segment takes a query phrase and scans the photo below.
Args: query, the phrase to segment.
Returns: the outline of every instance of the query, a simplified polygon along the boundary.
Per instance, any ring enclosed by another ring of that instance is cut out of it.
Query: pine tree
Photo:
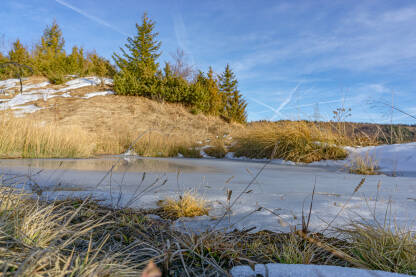
[[[65,51],[64,50],[65,41],[62,35],[62,32],[55,19],[51,26],[47,26],[41,38],[41,43],[39,47],[39,51],[44,54],[47,55],[57,55]]]
[[[222,94],[223,100],[223,104],[222,115],[226,118],[231,121],[241,122],[241,123],[246,121],[246,107],[247,105],[245,101],[242,97],[237,87],[238,86],[238,82],[236,78],[229,65],[227,63],[225,70],[219,77],[219,87]]]
[[[19,64],[18,66],[12,66],[7,69],[10,73],[8,73],[15,77],[22,76],[27,76],[31,74],[31,72],[28,68],[24,66],[31,66],[31,58],[29,53],[26,48],[22,45],[19,39],[17,39],[13,44],[11,49],[8,54],[9,58],[9,61]]]
[[[30,61],[30,57],[29,53],[26,48],[22,45],[19,39],[17,39],[13,44],[11,49],[8,54],[9,56],[10,61],[18,63],[24,65],[28,65]]]
[[[129,37],[125,46],[126,49],[120,48],[121,52],[121,55],[114,53],[113,58],[120,71],[115,77],[115,90],[121,94],[128,94],[148,96],[154,96],[156,93],[158,82],[157,78],[155,78],[158,73],[159,66],[157,60],[161,54],[159,51],[162,43],[157,40],[158,33],[154,31],[155,26],[155,22],[150,19],[145,12],[143,16],[141,25],[137,24],[136,23],[137,35],[133,37]]]
[[[37,73],[46,76],[53,83],[58,84],[63,83],[65,79],[64,75],[68,73],[67,70],[67,61],[66,54],[64,50],[65,41],[62,35],[62,32],[58,24],[54,20],[51,26],[47,26],[44,31],[42,36],[40,44],[36,46],[34,58],[34,63]]]
[[[214,76],[214,72],[211,66],[209,69],[207,75],[207,82],[206,86],[209,93],[210,99],[210,103],[208,113],[213,115],[217,115],[221,112],[221,107],[223,106],[221,93],[219,89],[217,80]]]
[[[108,60],[100,56],[94,51],[87,54],[87,72],[85,72],[89,75],[95,75],[101,78],[103,82],[103,77],[108,77],[112,78],[113,77],[115,73],[115,69]]]
[[[161,42],[157,41],[158,32],[154,32],[155,24],[145,13],[142,18],[142,25],[136,24],[137,35],[133,37],[129,37],[125,46],[127,50],[120,48],[122,55],[114,53],[113,58],[118,66],[121,70],[126,69],[130,71],[142,71],[144,68],[149,69],[155,74],[159,66],[157,60],[161,54],[159,50],[161,46]]]
[[[5,66],[0,66],[0,78],[1,80],[6,79],[10,77],[10,73],[7,67]],[[7,57],[5,56],[0,52],[0,64],[5,63],[9,61]]]
[[[78,48],[77,46],[73,46],[71,54],[66,57],[67,62],[66,63],[66,73],[74,74],[80,76],[82,76],[86,70],[86,61],[84,57],[84,52],[83,48]]]

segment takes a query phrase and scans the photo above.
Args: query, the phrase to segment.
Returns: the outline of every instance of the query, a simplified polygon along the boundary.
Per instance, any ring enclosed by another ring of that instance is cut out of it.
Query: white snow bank
[[[367,270],[352,268],[333,266],[312,265],[290,264],[256,264],[254,271],[248,266],[237,266],[231,269],[230,273],[234,277],[253,277],[257,276],[280,277],[332,277],[334,276],[341,277],[375,277],[373,276],[382,277],[406,277],[411,275],[400,274],[373,270]]]
[[[15,87],[16,87],[19,82],[19,79],[10,79],[6,80],[0,81],[0,87],[1,87],[5,90]]]
[[[409,143],[405,144],[401,144],[385,145],[355,148],[346,149],[350,151],[350,159],[354,158],[355,155],[359,155],[363,157],[367,155],[372,157],[377,163],[379,167],[381,172],[392,172],[405,173],[416,172],[416,143]]]
[[[325,160],[308,164],[314,166],[345,167],[351,164],[357,156],[359,156],[364,159],[368,156],[377,164],[379,172],[403,176],[416,175],[416,143],[407,143],[403,144],[384,145],[364,147],[348,147],[344,148],[350,153],[346,160],[340,160],[336,161],[332,160]]]
[[[13,98],[7,99],[1,99],[2,102],[0,106],[1,109],[8,109],[15,110],[15,115],[21,116],[25,113],[32,113],[42,109],[40,108],[28,103],[42,99],[46,101],[51,98],[58,97],[73,97],[70,93],[71,90],[75,90],[84,87],[101,85],[102,80],[106,85],[110,85],[114,82],[110,79],[106,78],[101,79],[97,77],[86,77],[82,78],[79,78],[66,82],[65,86],[59,89],[43,88],[51,84],[47,81],[39,83],[24,85],[22,94],[16,94]],[[0,81],[0,87],[3,91],[17,86],[19,82],[19,79],[7,79],[9,80]],[[98,92],[87,93],[83,98],[88,99],[97,96],[101,96],[114,94],[114,91],[102,91]]]
[[[368,155],[377,164],[379,172],[383,173],[403,176],[416,175],[416,142],[412,143],[373,146],[365,147],[345,147],[349,154],[346,160],[323,160],[307,164],[305,163],[297,163],[280,159],[276,159],[272,160],[272,164],[323,167],[346,168],[353,162],[357,155],[362,157],[364,160]],[[225,159],[262,162],[265,162],[269,159],[252,159],[245,157],[236,157],[232,151],[226,154]]]
[[[43,109],[34,105],[28,105],[26,106],[22,106],[12,107],[12,109],[16,111],[14,111],[15,116],[20,117],[24,115],[26,113],[33,113],[37,111]]]
[[[23,91],[26,91],[37,88],[40,88],[50,85],[50,83],[46,81],[47,82],[44,82],[36,84],[27,85],[23,85]]]
[[[81,98],[87,99],[97,96],[103,96],[110,95],[114,95],[114,92],[112,91],[104,91],[100,92],[96,92],[88,93],[83,97]]]
[[[86,77],[82,78],[79,78],[66,82],[67,87],[58,90],[58,92],[65,92],[69,90],[72,90],[88,86],[96,86],[101,84],[101,79],[97,77]],[[112,80],[107,78],[103,78],[104,84],[109,85],[113,84]]]

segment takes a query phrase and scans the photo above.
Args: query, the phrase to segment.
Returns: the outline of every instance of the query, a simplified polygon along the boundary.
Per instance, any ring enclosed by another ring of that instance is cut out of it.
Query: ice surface
[[[269,164],[247,190],[243,191],[263,166],[264,162],[241,161],[216,159],[154,158],[141,158],[133,156],[123,156],[98,159],[61,160],[30,160],[0,160],[0,176],[15,174],[27,174],[28,168],[45,170],[40,174],[31,178],[44,187],[51,187],[59,183],[67,186],[76,187],[80,191],[49,191],[49,197],[91,195],[112,204],[111,199],[117,199],[121,190],[120,206],[127,203],[136,190],[142,175],[146,171],[146,180],[142,186],[146,187],[155,181],[167,179],[167,183],[161,187],[152,189],[144,193],[140,199],[130,206],[140,208],[157,208],[157,201],[169,196],[180,195],[184,190],[195,189],[211,203],[212,207],[209,216],[193,218],[182,218],[175,223],[177,228],[186,228],[197,232],[215,227],[221,229],[240,229],[256,227],[255,231],[266,229],[273,231],[286,231],[295,226],[299,226],[303,206],[306,211],[315,185],[315,192],[310,229],[317,231],[327,227],[327,223],[335,219],[331,226],[339,226],[348,223],[350,219],[365,219],[372,223],[375,216],[382,224],[387,209],[391,206],[391,217],[399,225],[416,231],[416,176],[403,176],[393,177],[384,175],[368,176],[358,192],[352,193],[364,176],[351,174],[336,167],[324,166],[305,166],[278,164]],[[232,190],[232,202],[242,193],[233,206],[231,215],[220,221],[225,211],[227,189]],[[114,172],[110,176],[105,173],[121,158]],[[24,182],[24,176],[20,182]]]

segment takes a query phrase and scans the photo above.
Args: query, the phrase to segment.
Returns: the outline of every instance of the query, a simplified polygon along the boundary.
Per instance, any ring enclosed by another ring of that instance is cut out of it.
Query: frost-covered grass
[[[235,265],[262,263],[317,264],[345,266],[404,273],[416,275],[416,241],[414,233],[396,228],[392,229],[382,225],[374,225],[363,222],[352,222],[347,227],[335,230],[331,237],[327,237],[322,234],[295,230],[289,233],[277,233],[265,231],[254,233],[236,230],[231,232],[209,231],[199,233],[183,232],[173,229],[169,220],[152,219],[147,216],[148,212],[129,209],[115,209],[100,205],[96,202],[89,200],[70,199],[51,202],[37,200],[20,190],[1,186],[0,197],[0,246],[0,270],[7,276],[140,276],[140,272],[151,258],[161,268],[165,275],[187,276],[197,276],[212,274],[223,276]]]

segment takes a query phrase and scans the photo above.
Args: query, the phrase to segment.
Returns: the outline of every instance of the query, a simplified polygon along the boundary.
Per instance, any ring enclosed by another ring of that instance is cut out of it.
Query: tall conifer
[[[157,80],[155,80],[156,74],[158,73],[159,67],[157,60],[161,54],[159,51],[162,43],[157,40],[158,33],[154,31],[155,26],[155,22],[150,19],[145,12],[142,18],[142,25],[136,24],[137,35],[128,38],[124,48],[120,48],[121,54],[114,53],[113,58],[120,71],[115,77],[115,90],[121,94],[132,94],[137,95],[152,96],[157,93]]]
[[[220,90],[222,94],[224,106],[223,105],[222,113],[225,117],[232,121],[241,122],[241,123],[246,121],[246,109],[247,105],[245,100],[243,98],[238,89],[238,82],[233,72],[227,63],[225,70],[219,77],[219,84]]]

